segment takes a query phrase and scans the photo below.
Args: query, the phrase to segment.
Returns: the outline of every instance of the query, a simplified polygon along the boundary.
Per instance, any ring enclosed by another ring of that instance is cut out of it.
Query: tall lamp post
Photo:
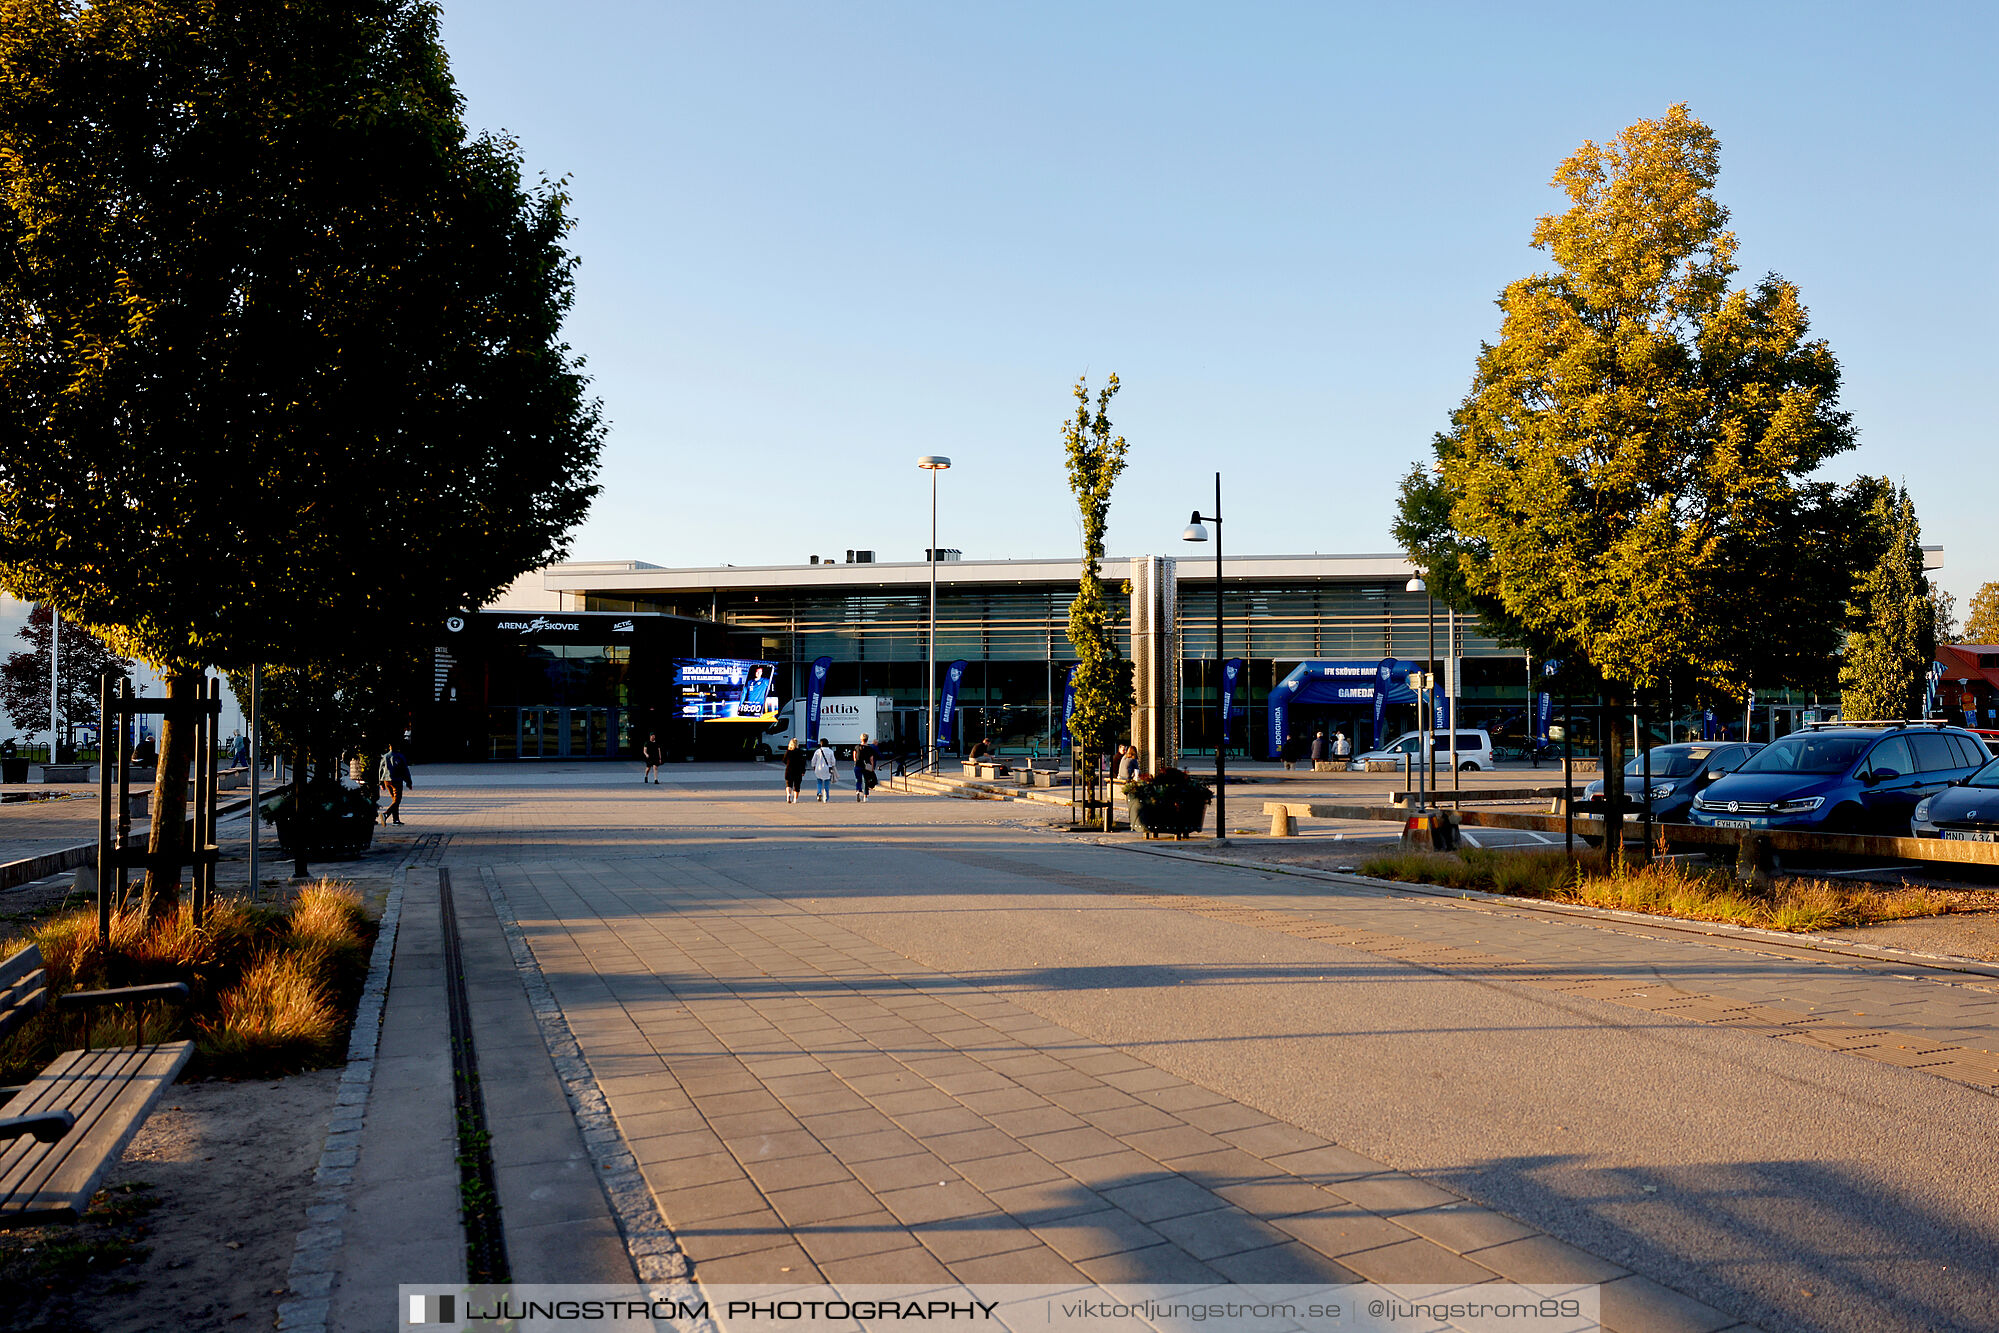
[[[1215,677],[1219,722],[1216,738],[1216,841],[1219,846],[1228,846],[1226,812],[1226,743],[1227,715],[1222,680],[1226,660],[1224,636],[1225,630],[1222,558],[1221,478],[1219,471],[1215,476],[1215,514],[1205,517],[1195,510],[1181,536],[1185,542],[1204,542],[1208,540],[1204,522],[1214,523],[1216,616]]]
[[[928,632],[926,642],[926,663],[927,703],[925,745],[926,769],[935,769],[938,761],[936,738],[938,723],[936,713],[935,642],[937,615],[937,474],[951,466],[951,460],[946,456],[927,455],[919,458],[916,465],[930,473],[932,480],[932,522],[931,529]]]
[[[1433,746],[1429,728],[1425,724],[1425,691],[1434,691],[1434,659],[1435,655],[1434,626],[1434,598],[1429,598],[1425,580],[1419,576],[1410,578],[1404,590],[1411,593],[1425,593],[1428,613],[1428,658],[1425,664],[1423,689],[1417,691],[1417,716],[1420,753],[1417,757],[1418,805],[1427,807],[1428,799],[1435,786]],[[1429,717],[1434,721],[1434,692],[1428,695],[1432,705]]]

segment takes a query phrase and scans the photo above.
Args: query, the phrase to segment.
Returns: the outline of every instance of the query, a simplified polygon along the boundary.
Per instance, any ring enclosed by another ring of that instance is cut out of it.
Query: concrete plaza
[[[402,874],[400,925],[371,1087],[335,1118],[344,1201],[317,1214],[326,1281],[300,1283],[289,1326],[379,1327],[397,1284],[462,1276],[439,937],[439,872],[452,883],[507,1242],[517,1280],[762,1282],[1483,1281],[1604,1283],[1605,1325],[1618,1330],[1987,1328],[1999,1303],[1998,981],[1978,973],[1828,955],[1164,855],[1051,832],[1036,808],[890,794],[787,806],[770,766],[670,768],[656,787],[625,765],[421,769],[404,815],[420,838]]]

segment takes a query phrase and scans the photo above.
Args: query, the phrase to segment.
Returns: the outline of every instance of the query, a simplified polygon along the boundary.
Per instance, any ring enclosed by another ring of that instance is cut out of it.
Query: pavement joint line
[[[690,1276],[691,1266],[665,1221],[629,1147],[610,1112],[608,1102],[547,980],[496,872],[484,864],[478,868],[539,1028],[592,1158],[592,1162],[638,1277],[658,1299],[678,1301],[701,1298]]]
[[[1390,896],[1402,893],[1476,905],[1493,904],[1583,919],[1633,924],[1675,933],[1727,938],[1735,937],[1789,947],[1803,952],[1831,954],[1875,962],[1894,962],[1941,971],[1966,973],[1999,980],[1999,965],[1954,955],[1928,954],[1804,933],[1782,932],[1721,922],[1703,922],[1472,890],[1446,889],[1403,881],[1384,880],[1349,872],[1330,872],[1312,868],[1223,857],[1197,852],[1098,839],[1097,846],[1170,859],[1314,879],[1379,890]]]
[[[344,1068],[340,1076],[341,1095],[329,1112],[328,1128],[314,1174],[315,1187],[308,1211],[308,1226],[299,1233],[287,1277],[288,1297],[278,1308],[276,1328],[283,1333],[324,1333],[330,1312],[329,1290],[336,1275],[344,1234],[339,1224],[346,1214],[360,1124],[371,1091],[384,1007],[409,872],[421,853],[420,842],[394,871],[370,959],[369,971],[358,1002]]]
[[[1561,994],[1594,992],[1578,996],[1714,1027],[1730,1028],[1859,1056],[1877,1064],[1922,1070],[1977,1092],[1999,1097],[1999,1063],[1991,1052],[1960,1045],[1936,1046],[1940,1058],[1919,1065],[1888,1057],[1887,1035],[1838,1023],[1830,1013],[1804,1013],[1687,990],[1667,983],[1639,983],[1606,975],[1530,975],[1495,978]],[[1124,890],[1119,895],[1160,907],[1261,928],[1265,923],[1287,934],[1329,942],[1359,948],[1417,966],[1445,971],[1467,966],[1491,966],[1504,960],[1391,936],[1362,928],[1330,927],[1307,916],[1277,908],[1237,905],[1195,894],[1161,894]],[[1132,850],[1174,859],[1262,871],[1263,865],[1201,855],[1128,847]],[[1401,882],[1294,869],[1290,873],[1368,888],[1401,888]],[[1647,995],[1663,992],[1672,997],[1664,1002],[1640,1003],[1630,994],[1642,985]],[[1538,905],[1535,900],[1483,895],[1507,904]],[[1433,893],[1421,895],[1455,901],[1459,895]]]

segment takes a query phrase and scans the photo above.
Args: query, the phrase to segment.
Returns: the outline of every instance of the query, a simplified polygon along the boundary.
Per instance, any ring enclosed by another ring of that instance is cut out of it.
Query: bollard
[[[1296,837],[1296,817],[1290,813],[1289,808],[1281,808],[1272,813],[1271,837]]]
[[[1458,818],[1453,812],[1430,810],[1412,814],[1406,820],[1402,838],[1403,850],[1428,851],[1455,851],[1458,845]]]

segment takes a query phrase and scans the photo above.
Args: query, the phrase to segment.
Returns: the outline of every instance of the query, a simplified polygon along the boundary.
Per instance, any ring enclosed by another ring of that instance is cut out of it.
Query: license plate
[[[1755,826],[1752,821],[1745,820],[1718,819],[1714,821],[1716,827],[1738,829],[1749,829]]]
[[[1969,841],[1991,843],[1999,840],[1999,836],[1990,831],[1956,830],[1940,830],[1941,837],[1946,840]]]

